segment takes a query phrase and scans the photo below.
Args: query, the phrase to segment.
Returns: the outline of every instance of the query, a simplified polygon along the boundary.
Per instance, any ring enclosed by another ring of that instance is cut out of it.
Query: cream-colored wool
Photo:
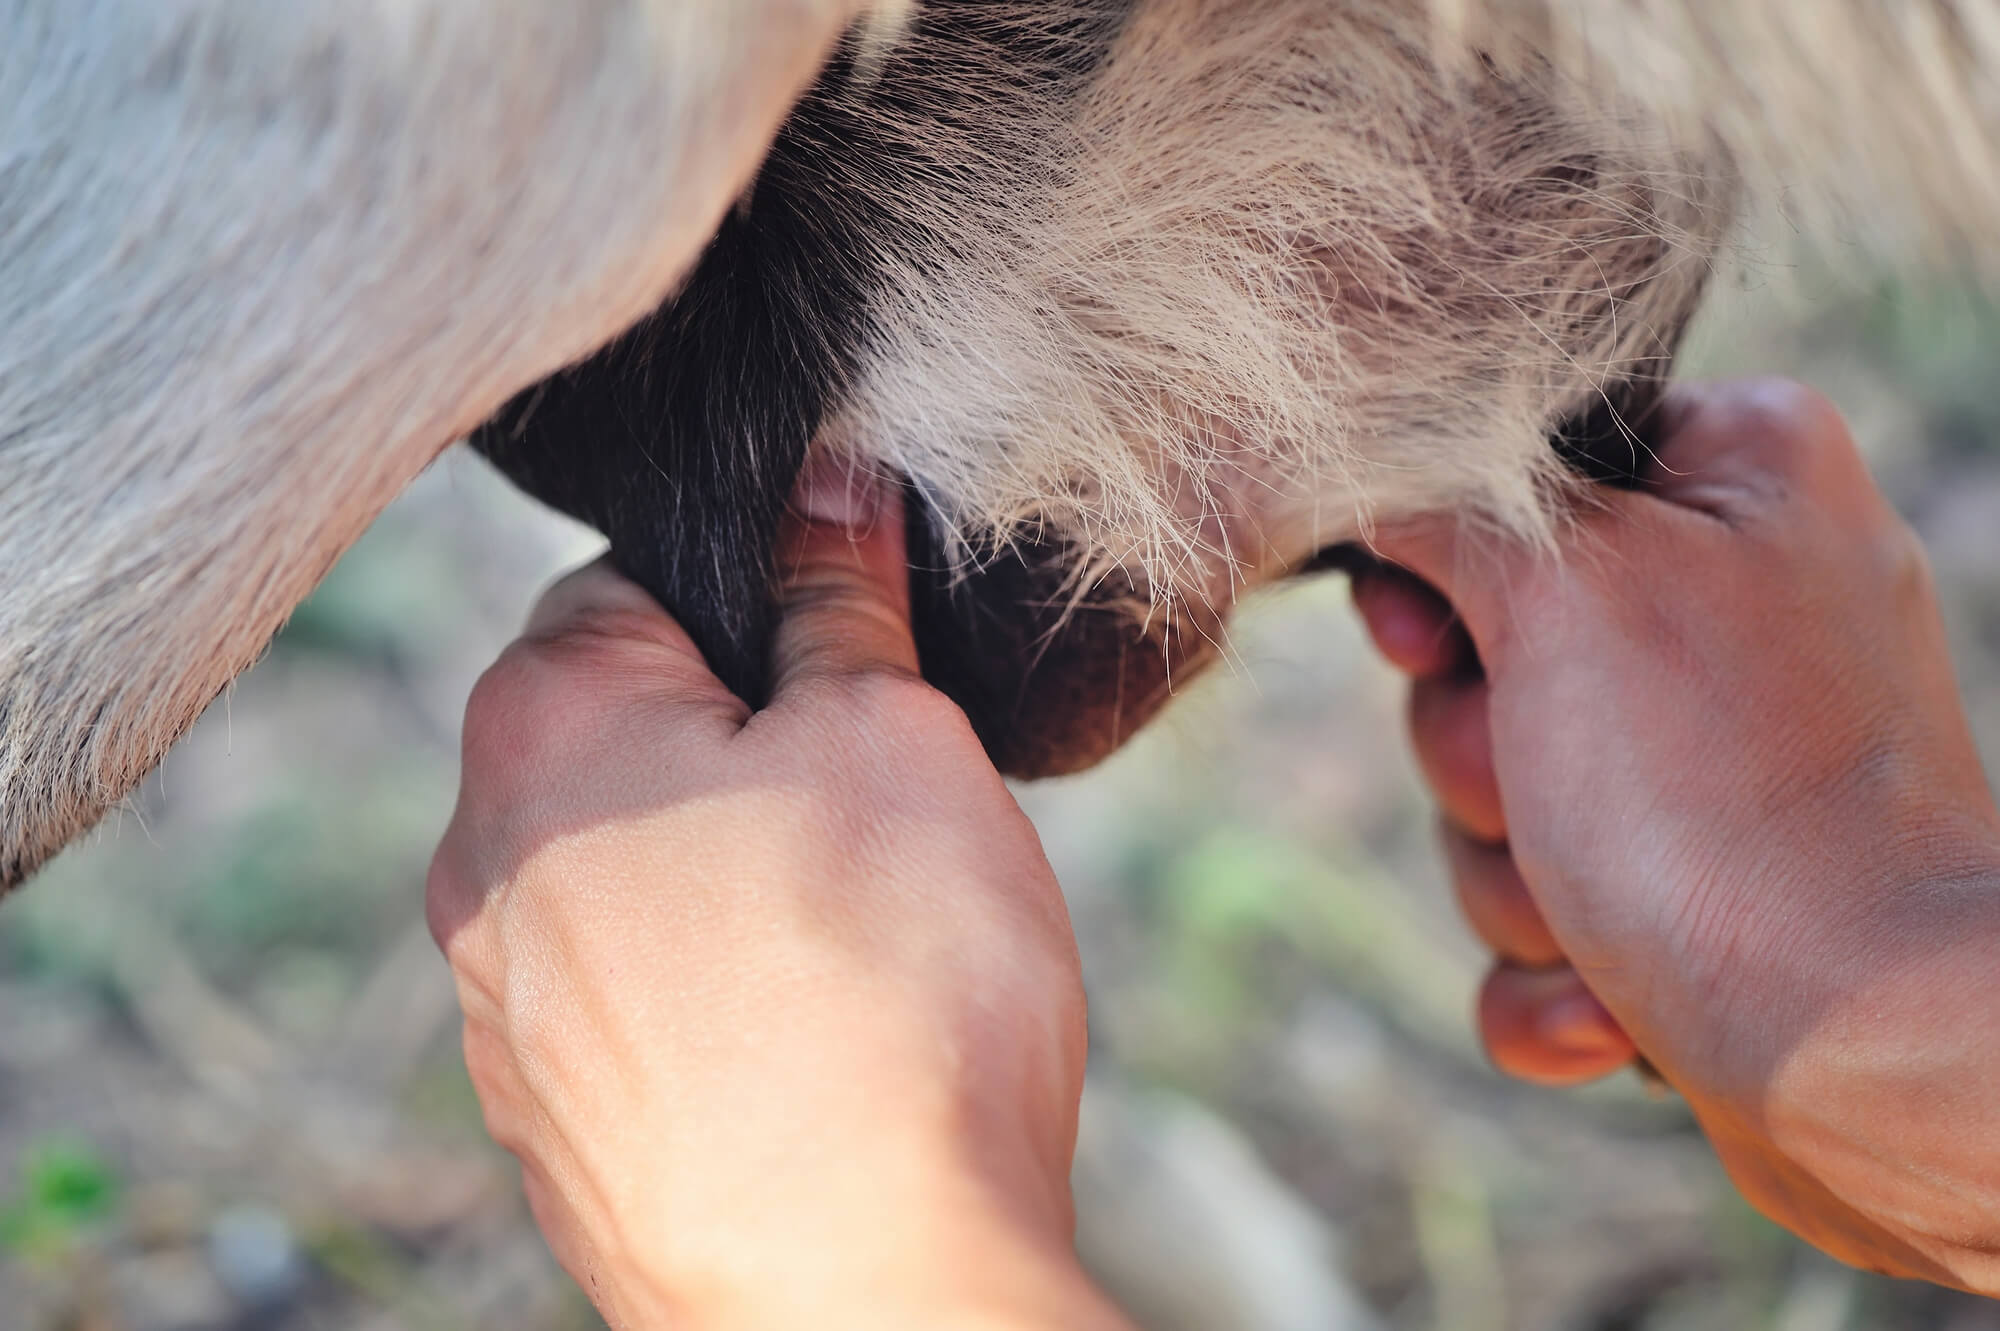
[[[603,344],[657,305],[692,260],[857,8],[846,0],[0,0],[0,639],[0,886],[17,879],[124,796],[271,636],[334,560],[436,453],[521,389]]]
[[[1561,488],[1546,435],[1607,385],[1651,366],[1754,197],[1904,252],[1964,256],[1999,222],[2000,0],[1137,0],[1116,52],[1073,102],[1025,105],[995,88],[992,118],[954,125],[898,114],[909,159],[874,185],[887,208],[941,240],[934,254],[889,259],[861,378],[822,446],[919,476],[966,553],[1027,526],[1071,542],[1080,568],[1127,567],[1162,605],[1226,606],[1240,588],[1385,516],[1444,508],[1529,536],[1545,532]],[[843,27],[866,8],[878,54],[904,5],[810,0],[0,0],[0,594],[0,884],[19,878],[126,794],[409,477],[512,394],[603,344],[658,302],[687,268]],[[1027,27],[1100,8],[1086,0],[1016,0]],[[980,167],[933,188],[925,159]]]
[[[1492,53],[1509,69],[1533,69],[1552,63],[1576,81],[1596,106],[1629,108],[1694,151],[1714,144],[1749,184],[1821,241],[1866,241],[1894,258],[1943,260],[2000,272],[2000,4],[1993,0],[1430,0],[1440,48],[1464,63],[1471,51]]]
[[[1578,109],[1571,91],[1545,68],[1502,79],[1436,60],[1431,16],[1407,0],[1152,0],[1137,11],[1109,66],[1075,107],[1016,108],[997,87],[991,123],[1051,147],[1018,165],[998,152],[981,189],[919,170],[882,185],[901,222],[947,238],[950,265],[896,267],[873,312],[883,332],[829,444],[920,477],[970,546],[1022,526],[1069,541],[1093,564],[1138,567],[1159,596],[1227,602],[1236,588],[1386,516],[1440,508],[1475,514],[1518,533],[1543,533],[1561,472],[1547,442],[1552,428],[1616,382],[1659,367],[1669,337],[1699,289],[1735,213],[1730,171],[1629,117]],[[917,113],[887,128],[919,157],[933,137]]]
[[[1992,0],[1152,0],[1140,7],[1111,67],[1060,123],[1038,124],[1010,105],[993,121],[1056,146],[1021,172],[993,170],[986,193],[897,182],[891,197],[911,222],[951,236],[950,270],[910,270],[883,291],[875,314],[887,332],[831,444],[925,478],[969,547],[1022,528],[1072,541],[1084,567],[1136,566],[1161,600],[1229,601],[1239,587],[1388,516],[1447,509],[1533,539],[1543,534],[1565,480],[1546,445],[1550,431],[1609,384],[1656,363],[1696,291],[1751,212],[1833,245],[1869,241],[1878,257],[2000,264],[2000,4]],[[1784,232],[1741,239],[1766,255],[1799,239]],[[1052,21],[1074,5],[1047,0],[1030,8]],[[898,126],[919,153],[923,126]]]

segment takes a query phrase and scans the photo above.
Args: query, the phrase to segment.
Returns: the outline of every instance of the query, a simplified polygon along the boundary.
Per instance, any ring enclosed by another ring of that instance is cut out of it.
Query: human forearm
[[[1047,1245],[1004,1234],[990,1234],[941,1264],[934,1252],[875,1264],[852,1263],[832,1286],[799,1287],[788,1279],[762,1282],[760,1287],[690,1289],[670,1298],[657,1282],[641,1282],[647,1307],[663,1311],[653,1318],[611,1322],[618,1331],[685,1327],[692,1331],[785,1331],[808,1327],[818,1331],[1130,1331],[1130,1324],[1085,1276],[1067,1245]]]
[[[1823,948],[1830,974],[1816,978],[1812,1021],[1793,1023],[1787,1048],[1774,1051],[1762,1096],[1739,1107],[1760,1137],[1841,1201],[1908,1245],[1908,1251],[1838,1251],[1848,1261],[1948,1283],[1992,1296],[2000,1292],[2000,1025],[2000,868],[1924,880],[1884,897],[1878,909],[1853,919],[1848,942]]]
[[[836,1331],[1129,1331],[1129,1325],[1085,1276],[1074,1252],[1068,1190],[1052,1191],[1038,1170],[991,1169],[999,1160],[967,1161],[963,1152],[917,1152],[898,1165],[832,1153],[820,1168],[783,1170],[767,1187],[731,1172],[733,1204],[703,1207],[708,1222],[670,1207],[609,1199],[613,1189],[571,1185],[565,1192],[607,1196],[608,1206],[585,1213],[575,1208],[552,1229],[570,1241],[559,1254],[617,1331],[760,1331],[798,1327]],[[647,1175],[668,1176],[674,1165],[664,1161],[634,1165]],[[701,1164],[689,1159],[677,1172],[700,1188]],[[531,1177],[530,1198],[555,1199]]]
[[[2000,1171],[1992,1144],[2000,1139],[2000,821],[1957,691],[1943,624],[1921,546],[1878,490],[1836,410],[1798,386],[1768,383],[1678,389],[1661,409],[1659,452],[1639,490],[1602,495],[1565,536],[1562,554],[1491,546],[1451,524],[1380,535],[1380,548],[1438,588],[1413,587],[1404,574],[1371,574],[1357,600],[1388,657],[1413,676],[1412,735],[1446,822],[1455,883],[1472,924],[1498,957],[1481,994],[1480,1025],[1497,1064],[1528,1079],[1568,1085],[1611,1073],[1640,1052],[1685,1095],[1742,1191],[1766,1214],[1855,1264],[2000,1294]]]
[[[788,573],[772,703],[754,714],[709,672],[689,638],[638,589],[600,567],[565,582],[542,601],[527,634],[480,683],[468,712],[461,800],[428,882],[429,921],[459,980],[469,1068],[493,1137],[522,1160],[529,1198],[558,1258],[618,1330],[1123,1331],[1124,1323],[1081,1274],[1071,1247],[1069,1175],[1088,1044],[1082,974],[1063,899],[1032,829],[957,708],[916,679],[900,515],[893,496],[822,495],[855,479],[837,466],[804,487],[779,560]]]

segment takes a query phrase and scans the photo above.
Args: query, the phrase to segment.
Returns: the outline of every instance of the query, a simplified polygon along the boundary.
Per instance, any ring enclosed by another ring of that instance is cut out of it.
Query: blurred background
[[[1249,606],[1232,635],[1238,668],[1194,682],[1164,719],[1099,773],[1021,791],[1070,895],[1092,991],[1095,1063],[1077,1169],[1084,1258],[1149,1331],[2000,1331],[2000,1306],[1846,1272],[1791,1242],[1736,1199],[1681,1107],[1628,1080],[1576,1094],[1515,1087],[1489,1071],[1471,1037],[1470,1003],[1484,960],[1454,915],[1402,737],[1400,685],[1363,650],[1342,580],[1328,576]],[[597,548],[592,536],[537,510],[457,449],[385,516],[126,810],[0,909],[0,1325],[11,1331],[567,1331],[600,1325],[543,1250],[507,1159],[486,1143],[460,1057],[453,992],[420,918],[423,870],[454,798],[458,717],[473,679],[513,633],[541,584]],[[2000,756],[2000,312],[1954,285],[1785,277],[1742,277],[1718,295],[1687,362],[1695,374],[1782,370],[1819,384],[1846,407],[1893,497],[1930,542],[1973,718],[1989,756]]]

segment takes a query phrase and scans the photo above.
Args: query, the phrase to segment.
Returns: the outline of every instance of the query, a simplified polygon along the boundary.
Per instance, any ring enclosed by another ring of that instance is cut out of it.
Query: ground
[[[2000,1331],[2000,1306],[1852,1274],[1804,1251],[1737,1201],[1680,1106],[1628,1081],[1577,1094],[1517,1087],[1488,1070],[1470,1036],[1469,1006],[1482,958],[1452,913],[1400,731],[1398,685],[1365,652],[1336,577],[1265,598],[1238,623],[1234,669],[1190,687],[1165,719],[1098,774],[1023,791],[1073,902],[1093,1001],[1095,1072],[1078,1172],[1085,1257],[1151,1331],[1863,1331]],[[486,1143],[458,1052],[451,986],[420,919],[422,871],[454,797],[457,719],[471,681],[517,626],[537,587],[594,543],[512,495],[473,458],[452,454],[390,512],[124,814],[0,910],[0,1317],[10,1330],[173,1331],[561,1331],[598,1325],[533,1233],[508,1161]],[[1893,496],[1931,543],[1974,722],[1990,755],[2000,743],[2000,314],[1957,288],[1886,283],[1799,298],[1768,273],[1726,295],[1696,344],[1696,367],[1799,371],[1846,405]]]

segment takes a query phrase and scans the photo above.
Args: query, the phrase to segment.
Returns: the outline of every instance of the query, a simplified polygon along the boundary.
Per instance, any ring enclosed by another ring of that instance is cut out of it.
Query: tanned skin
[[[429,883],[430,920],[460,983],[469,1065],[495,1137],[522,1159],[532,1204],[556,1252],[616,1327],[1122,1328],[1076,1266],[1067,1178],[1085,1062],[1084,991],[1065,907],[1036,837],[957,708],[918,677],[895,498],[811,475],[781,538],[782,597],[774,700],[755,712],[722,686],[681,630],[634,586],[599,566],[560,584],[475,694],[467,722],[463,795]],[[2000,999],[2000,821],[1969,737],[1922,551],[1870,481],[1843,423],[1822,398],[1787,384],[1680,389],[1663,404],[1658,466],[1575,521],[1557,554],[1471,544],[1449,524],[1382,533],[1379,550],[1411,571],[1364,574],[1356,599],[1384,652],[1413,677],[1416,746],[1441,805],[1467,915],[1500,958],[1479,1010],[1498,1065],[1539,1082],[1581,1082],[1644,1056],[1686,1096],[1746,1196],[1779,1221],[1850,1263],[1995,1294],[2000,1243],[2000,1034],[1988,1017]]]

